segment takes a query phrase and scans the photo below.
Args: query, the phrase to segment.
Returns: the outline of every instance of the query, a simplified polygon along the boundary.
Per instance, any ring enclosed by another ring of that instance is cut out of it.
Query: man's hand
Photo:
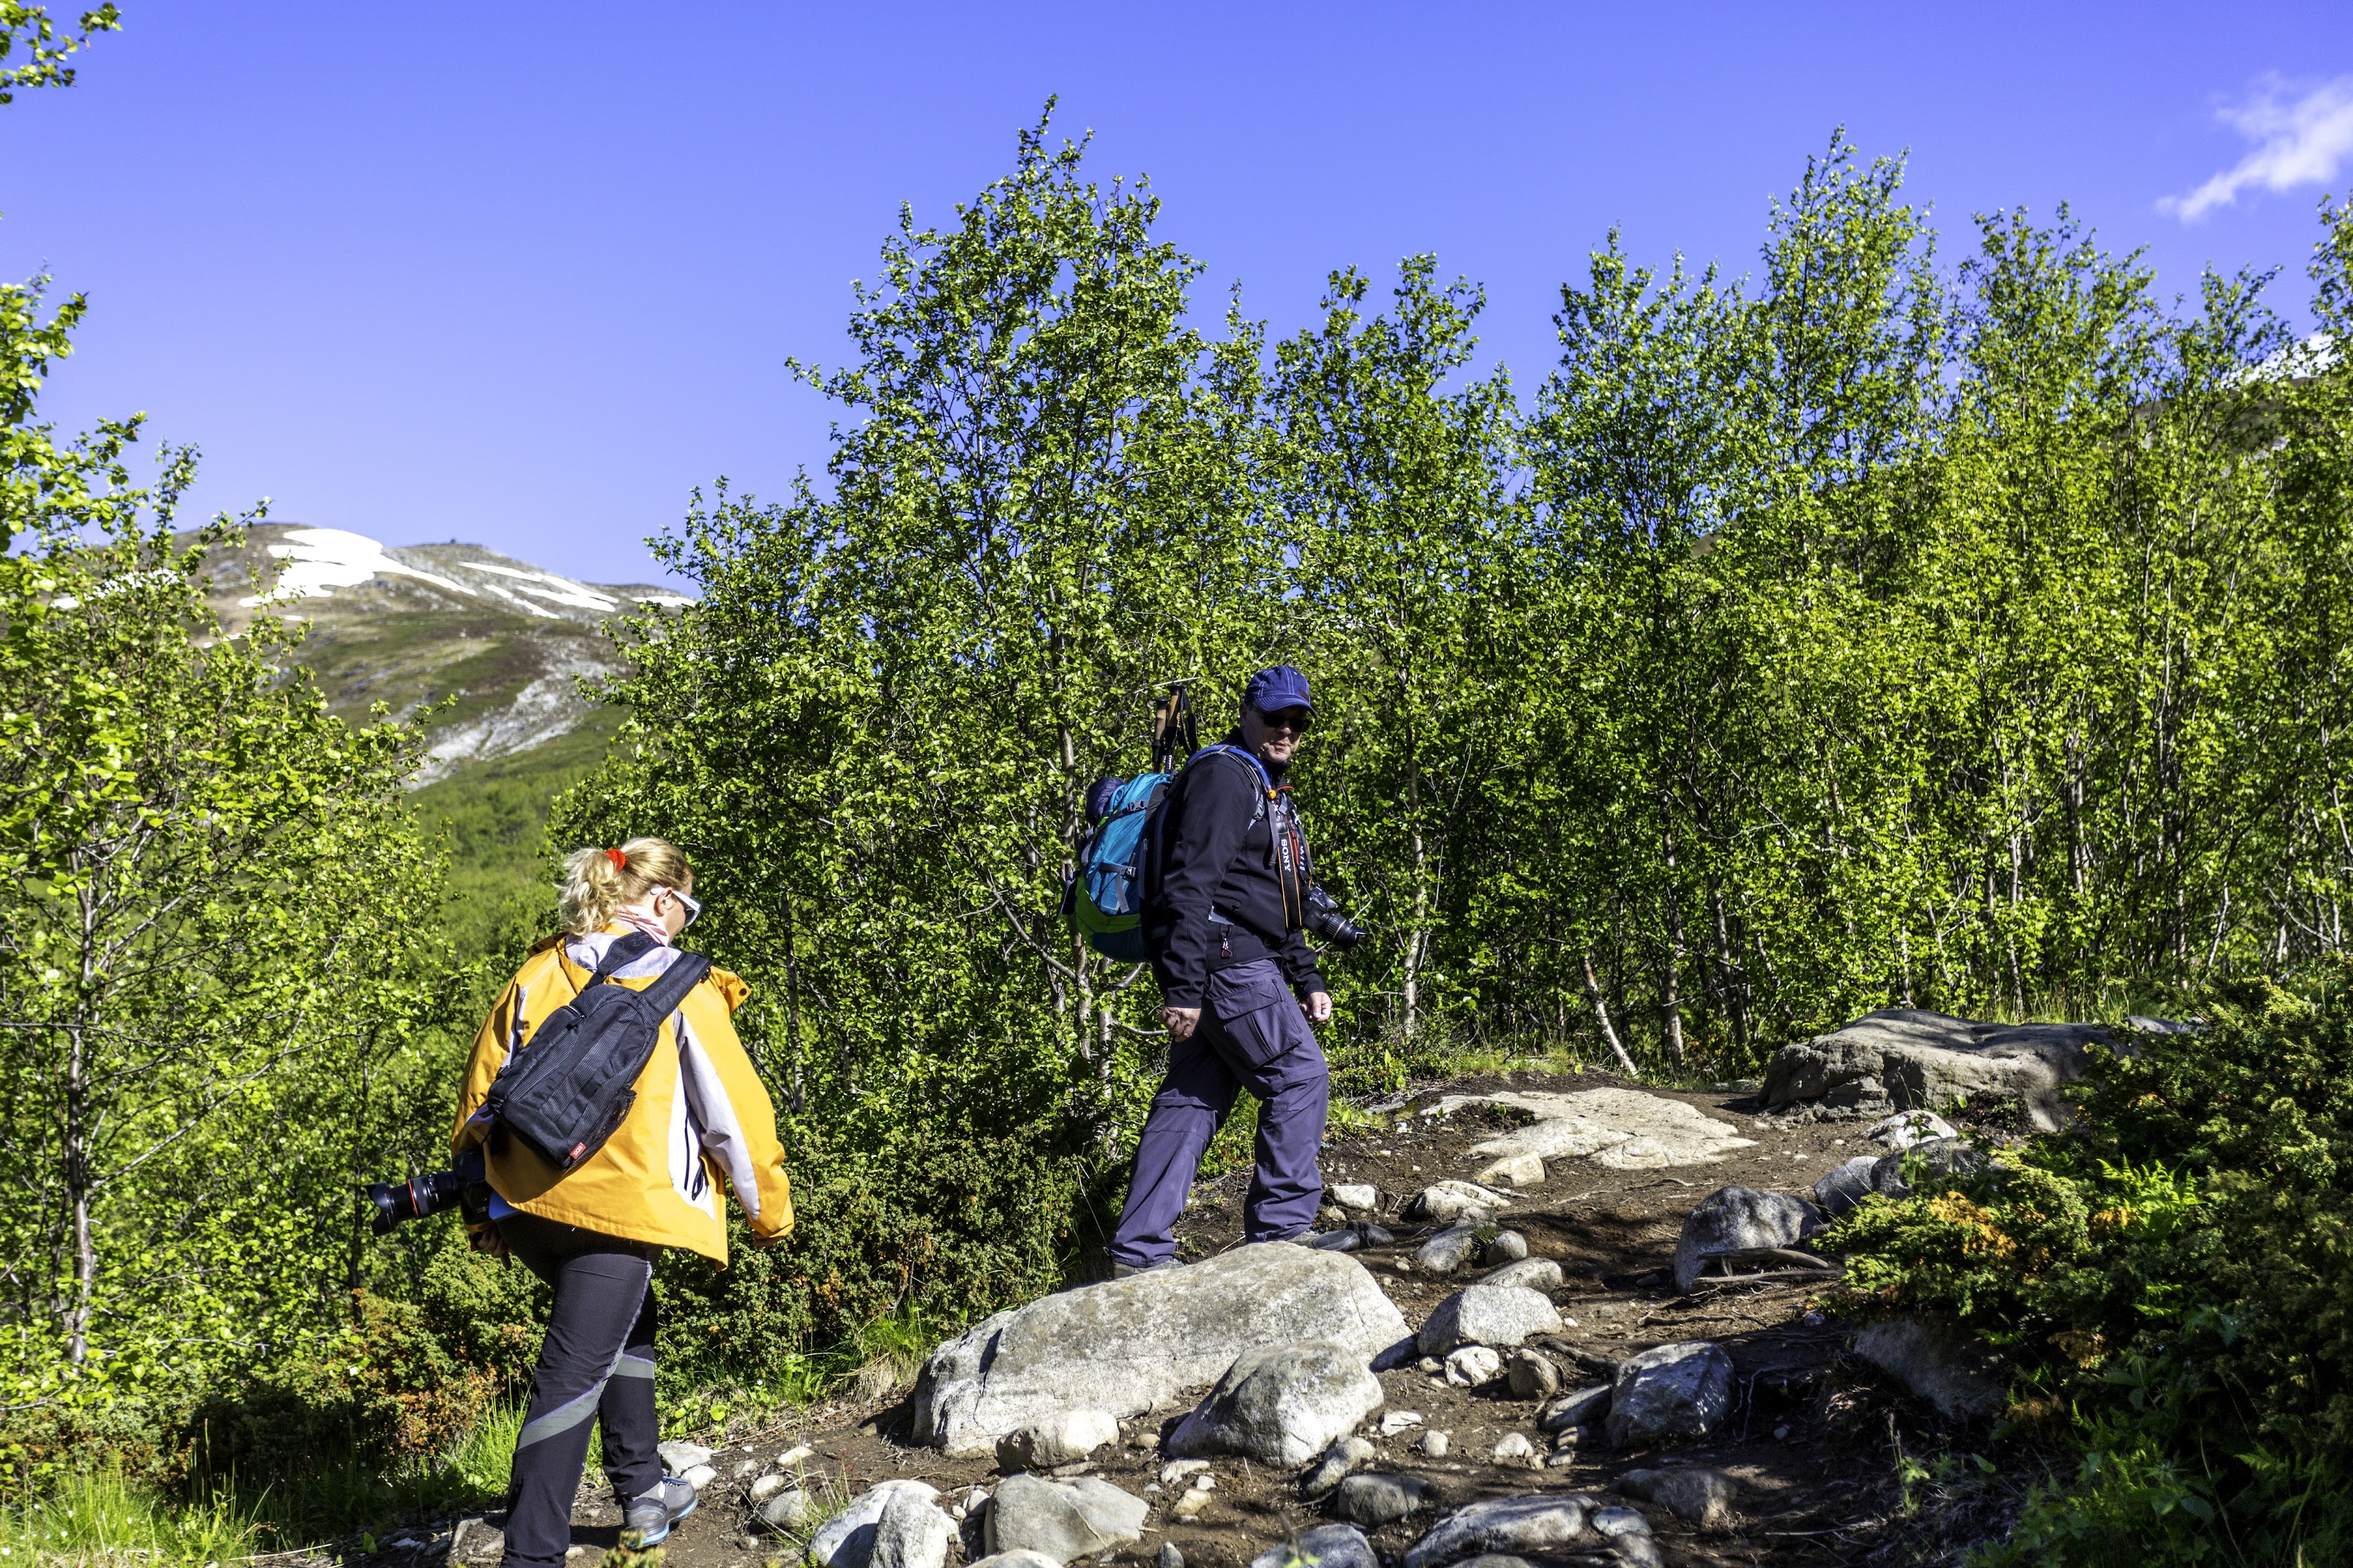
[[[477,1227],[469,1227],[469,1240],[473,1248],[497,1260],[502,1265],[509,1262],[509,1251],[495,1224],[491,1223]]]
[[[1181,1042],[1190,1037],[1198,1027],[1201,1016],[1201,1009],[1198,1007],[1164,1006],[1161,1012],[1163,1022],[1172,1042]]]
[[[1333,1016],[1333,1002],[1328,993],[1320,990],[1314,993],[1301,1004],[1303,1015],[1311,1023],[1321,1023],[1328,1021]]]

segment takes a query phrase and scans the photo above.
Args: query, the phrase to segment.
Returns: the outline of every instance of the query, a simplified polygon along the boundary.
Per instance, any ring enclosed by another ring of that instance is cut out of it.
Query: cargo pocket
[[[1226,1048],[1243,1065],[1253,1069],[1263,1068],[1283,1051],[1286,1043],[1281,1008],[1296,1005],[1273,963],[1261,961],[1215,973],[1209,978],[1208,1001]]]

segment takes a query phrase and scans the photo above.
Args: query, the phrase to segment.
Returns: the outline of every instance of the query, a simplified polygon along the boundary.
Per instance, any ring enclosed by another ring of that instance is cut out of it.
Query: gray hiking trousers
[[[567,1553],[572,1508],[583,1471],[592,1423],[602,1421],[604,1469],[621,1506],[656,1486],[663,1477],[653,1380],[657,1309],[650,1279],[655,1247],[527,1215],[511,1214],[496,1223],[510,1253],[552,1287],[554,1300],[512,1469],[503,1563],[506,1568],[560,1568]]]

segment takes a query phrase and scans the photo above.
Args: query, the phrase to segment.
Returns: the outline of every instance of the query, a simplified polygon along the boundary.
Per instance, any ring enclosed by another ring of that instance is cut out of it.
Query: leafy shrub
[[[2353,1550],[2353,1256],[2347,1218],[2353,1189],[2353,963],[2336,962],[2291,988],[2261,980],[2219,984],[2201,1002],[2211,1022],[2201,1033],[2138,1039],[2072,1093],[2080,1119],[2069,1133],[2039,1139],[1978,1173],[1921,1181],[1906,1201],[1867,1200],[1830,1239],[1851,1258],[1844,1310],[1852,1313],[1949,1312],[2010,1359],[2013,1423],[2066,1437],[2080,1455],[2072,1479],[2040,1489],[2019,1530],[1991,1560],[2067,1563],[2344,1561]]]

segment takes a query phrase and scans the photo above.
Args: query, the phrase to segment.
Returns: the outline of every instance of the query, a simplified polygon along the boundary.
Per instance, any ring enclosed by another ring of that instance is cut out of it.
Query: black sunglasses
[[[1312,722],[1312,712],[1305,708],[1293,707],[1273,711],[1259,710],[1261,720],[1271,727],[1285,728],[1303,734],[1308,731]]]

